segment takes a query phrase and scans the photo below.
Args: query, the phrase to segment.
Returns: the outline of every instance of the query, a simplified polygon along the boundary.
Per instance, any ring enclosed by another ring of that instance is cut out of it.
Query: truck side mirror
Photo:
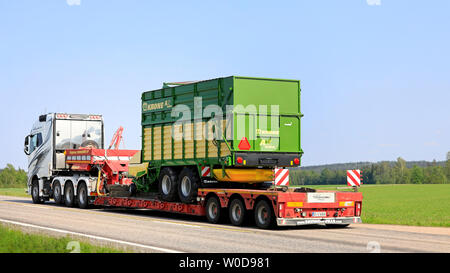
[[[30,141],[30,135],[26,136],[28,137],[25,137],[24,149],[24,153],[27,155],[30,155],[29,148],[30,150],[30,145],[29,147]]]

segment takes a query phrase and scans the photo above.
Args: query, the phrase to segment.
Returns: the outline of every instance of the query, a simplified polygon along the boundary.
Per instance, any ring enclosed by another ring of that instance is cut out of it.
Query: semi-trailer
[[[302,153],[300,138],[300,120],[303,115],[300,110],[300,81],[232,76],[197,82],[178,82],[164,83],[161,89],[147,91],[142,94],[142,143],[141,152],[118,149],[122,130],[118,130],[109,148],[104,150],[103,118],[99,115],[49,114],[41,116],[25,141],[25,151],[29,158],[28,188],[36,204],[53,198],[56,203],[85,208],[91,206],[141,208],[200,216],[205,216],[210,223],[219,223],[227,217],[233,225],[239,226],[251,217],[259,228],[288,225],[322,224],[341,227],[361,222],[362,194],[357,192],[320,191],[303,187],[297,188],[277,184],[281,180],[288,180],[288,171],[279,171],[300,166]],[[129,164],[130,159],[137,153],[139,157],[139,164]],[[285,177],[276,177],[281,172]]]

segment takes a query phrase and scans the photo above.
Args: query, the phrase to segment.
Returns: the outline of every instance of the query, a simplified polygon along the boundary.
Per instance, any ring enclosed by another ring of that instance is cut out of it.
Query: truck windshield
[[[103,148],[102,133],[102,122],[100,121],[67,120],[56,120],[55,129],[55,145],[56,149],[60,150],[69,149],[77,149],[81,147],[86,147]]]

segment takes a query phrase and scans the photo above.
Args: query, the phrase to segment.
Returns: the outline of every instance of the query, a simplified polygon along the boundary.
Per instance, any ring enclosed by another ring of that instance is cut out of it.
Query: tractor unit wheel
[[[79,208],[83,209],[87,209],[89,206],[88,192],[87,187],[85,183],[81,183],[78,187],[77,192],[77,199]]]
[[[229,206],[229,217],[232,224],[236,226],[240,226],[244,223],[246,215],[246,209],[244,204],[242,200],[238,198],[232,200],[230,205]]]
[[[66,182],[64,189],[64,201],[66,206],[69,207],[73,207],[75,203],[74,190],[73,184],[70,182]]]
[[[55,181],[53,184],[52,188],[53,190],[53,198],[56,204],[58,205],[62,204],[63,200],[62,191],[61,186],[59,181]]]
[[[177,177],[178,179],[177,174],[174,169],[170,168],[165,168],[161,170],[158,181],[159,189],[159,193],[162,199],[166,201],[175,201],[177,196],[177,183],[178,185]]]
[[[200,182],[199,173],[194,170],[191,168],[187,167],[183,169],[178,178],[178,193],[180,200],[184,203],[192,203],[196,199]]]
[[[32,198],[33,203],[36,204],[42,204],[43,202],[42,198],[40,198],[39,193],[40,192],[39,187],[39,182],[36,180],[32,182],[31,192]]]

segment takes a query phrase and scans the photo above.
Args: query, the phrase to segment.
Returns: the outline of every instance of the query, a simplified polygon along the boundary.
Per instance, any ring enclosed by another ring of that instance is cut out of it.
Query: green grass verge
[[[359,190],[363,195],[362,217],[363,223],[425,226],[450,227],[450,184],[430,184],[424,185],[400,184],[398,185],[363,185]],[[337,187],[346,187],[346,185],[334,186],[324,185],[307,187],[325,190],[338,190]]]
[[[26,197],[30,196],[26,193],[26,189],[24,188],[0,188],[0,195],[11,196]]]
[[[76,241],[78,240],[68,237],[55,238],[46,235],[30,234],[25,233],[19,230],[13,229],[0,224],[0,253],[69,253],[74,250],[68,242]],[[111,248],[92,245],[87,243],[78,241],[80,246],[80,253],[120,253],[123,251]]]

